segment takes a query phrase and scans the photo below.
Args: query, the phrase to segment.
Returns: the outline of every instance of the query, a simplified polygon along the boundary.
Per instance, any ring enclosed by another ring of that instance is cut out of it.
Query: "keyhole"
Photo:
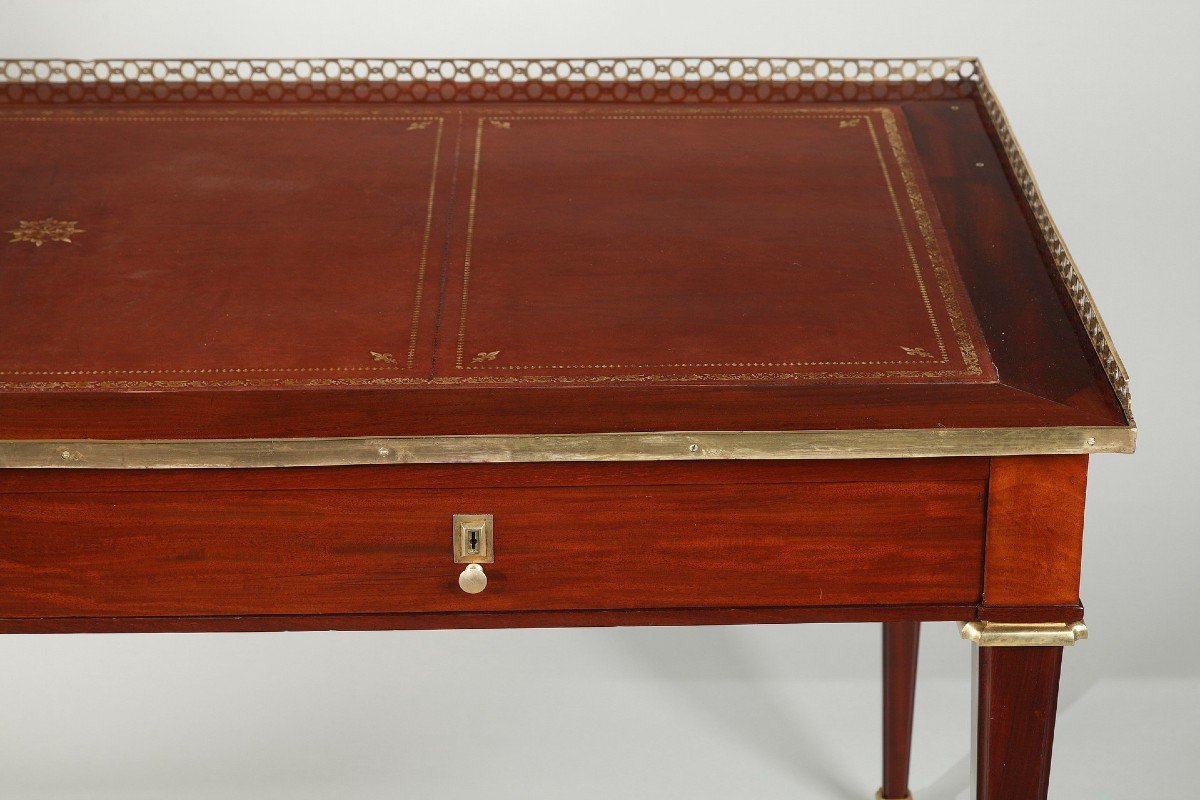
[[[457,563],[483,562],[491,563],[493,555],[492,524],[491,515],[454,515],[451,534],[454,558]]]

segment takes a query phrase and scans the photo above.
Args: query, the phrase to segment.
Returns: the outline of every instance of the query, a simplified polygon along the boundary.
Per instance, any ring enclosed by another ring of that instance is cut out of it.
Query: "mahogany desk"
[[[549,61],[0,62],[0,394],[0,631],[209,631],[861,621],[884,623],[884,798],[906,797],[919,622],[954,619],[979,648],[977,798],[991,800],[1046,797],[1062,647],[1085,636],[1078,590],[1088,456],[1134,449],[1126,375],[978,63],[972,60],[636,59]]]

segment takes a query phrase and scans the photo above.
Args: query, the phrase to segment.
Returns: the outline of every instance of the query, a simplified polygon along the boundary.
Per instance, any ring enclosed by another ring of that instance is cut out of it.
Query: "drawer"
[[[0,618],[33,617],[370,614],[374,613],[969,603],[979,601],[983,553],[984,489],[983,481],[899,482],[792,483],[791,484],[586,486],[500,488],[77,492],[0,495]],[[466,595],[456,582],[463,565],[453,564],[451,519],[454,514],[492,514],[496,562],[485,566],[489,584],[481,594]]]

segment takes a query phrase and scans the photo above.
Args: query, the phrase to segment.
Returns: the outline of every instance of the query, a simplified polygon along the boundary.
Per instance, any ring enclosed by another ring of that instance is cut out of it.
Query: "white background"
[[[1084,586],[1092,639],[1067,653],[1052,797],[1184,797],[1196,790],[1195,742],[1200,741],[1200,647],[1193,622],[1198,599],[1197,418],[1197,157],[1200,10],[1194,3],[1141,2],[637,2],[16,2],[0,1],[0,57],[822,55],[979,55],[1006,107],[1050,205],[1094,293],[1131,373],[1140,432],[1137,456],[1096,456],[1091,471]],[[878,626],[811,626],[706,629],[0,637],[0,798],[691,798],[868,798],[878,785]],[[920,800],[965,798],[969,779],[969,650],[948,624],[925,625],[912,788]]]

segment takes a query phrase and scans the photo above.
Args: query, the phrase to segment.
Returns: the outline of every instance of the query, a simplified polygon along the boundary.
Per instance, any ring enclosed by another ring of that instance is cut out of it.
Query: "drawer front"
[[[173,616],[807,606],[978,602],[983,556],[984,488],[981,481],[768,484],[727,486],[626,486],[426,489],[94,492],[0,495],[0,617]],[[457,584],[462,565],[453,564],[451,520],[453,514],[493,514],[495,562],[486,566],[488,586],[481,594],[466,595]]]

